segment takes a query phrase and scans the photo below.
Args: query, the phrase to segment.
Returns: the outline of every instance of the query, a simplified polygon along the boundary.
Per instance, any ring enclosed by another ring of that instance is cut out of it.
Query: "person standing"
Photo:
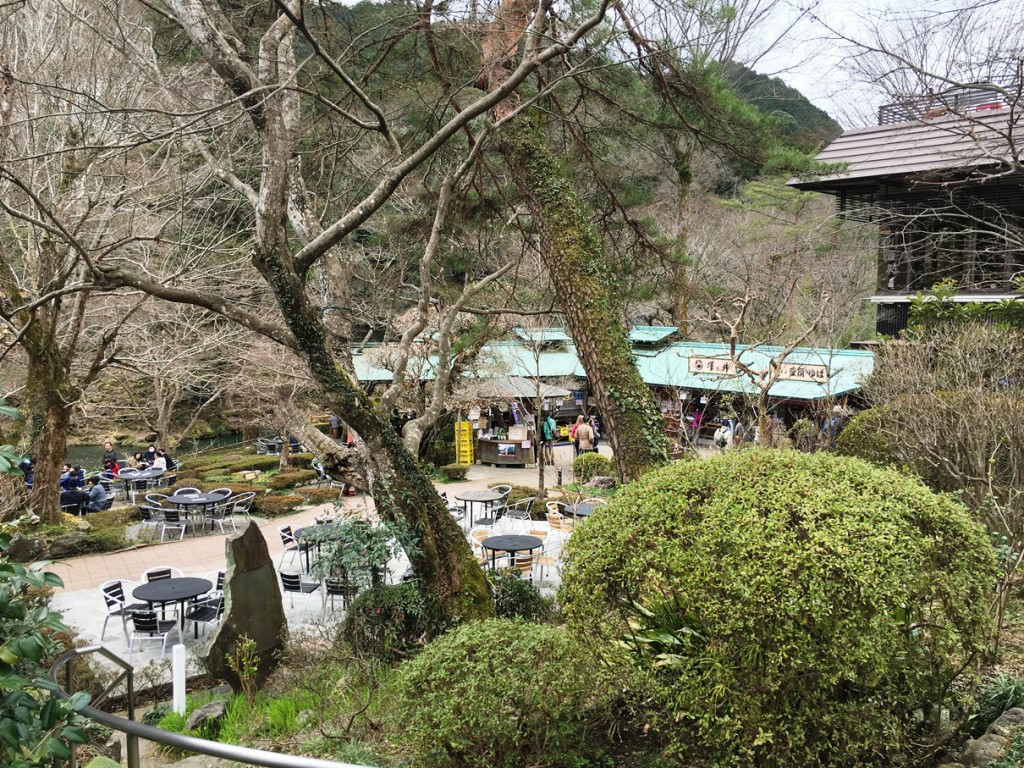
[[[330,434],[333,439],[337,440],[341,438],[341,422],[340,417],[333,412],[330,417]]]
[[[554,465],[554,453],[553,449],[554,445],[555,437],[557,433],[557,425],[553,417],[549,413],[541,420],[541,432],[544,462],[549,465]]]
[[[587,453],[595,451],[595,436],[593,428],[585,420],[583,416],[580,416],[577,423],[576,436],[579,446],[579,454]]]
[[[104,448],[99,465],[103,467],[107,466],[109,462],[116,464],[118,460],[118,456],[111,441],[107,441],[103,443]]]

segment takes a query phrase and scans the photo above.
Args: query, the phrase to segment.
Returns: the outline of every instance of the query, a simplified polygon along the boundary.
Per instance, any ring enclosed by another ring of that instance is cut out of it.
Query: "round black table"
[[[150,486],[149,481],[161,478],[166,472],[166,470],[158,469],[134,470],[127,468],[119,472],[117,479],[123,482],[126,497],[130,499],[133,504],[135,503],[136,492],[149,490]]]
[[[201,493],[199,494],[190,494],[174,495],[167,498],[166,502],[174,505],[180,508],[184,509],[186,515],[190,517],[193,515],[193,507],[198,507],[197,511],[199,515],[202,526],[205,531],[205,517],[208,507],[224,501],[230,497],[223,494],[209,493]],[[195,534],[193,527],[193,537]]]
[[[587,503],[580,503],[573,508],[573,514],[577,517],[588,517],[593,514],[595,510],[606,505]]]
[[[212,584],[209,580],[195,577],[178,577],[153,581],[136,587],[132,593],[133,598],[151,605],[158,604],[162,606],[171,603],[179,603],[178,613],[179,637],[183,637],[183,627],[186,602],[208,592],[212,589]]]
[[[522,551],[532,551],[543,546],[543,541],[538,537],[526,535],[499,535],[490,537],[481,541],[481,545],[484,549],[491,550],[491,561],[492,569],[495,565],[496,551],[503,551],[512,554]]]
[[[473,512],[476,504],[480,503],[488,506],[493,503],[502,499],[504,494],[488,490],[477,490],[475,491],[466,491],[454,494],[454,498],[458,500],[467,502],[469,515],[469,523],[471,528],[474,524],[473,519]]]

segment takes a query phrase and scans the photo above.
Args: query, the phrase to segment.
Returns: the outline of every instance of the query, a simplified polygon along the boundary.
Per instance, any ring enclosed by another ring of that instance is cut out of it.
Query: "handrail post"
[[[65,691],[73,691],[73,663],[75,656],[69,656],[65,664]],[[68,762],[68,768],[76,768],[77,764],[77,759],[76,746],[73,742],[69,744],[70,756]]]
[[[128,732],[126,743],[127,758],[128,768],[140,768],[139,743],[139,738],[134,734]],[[126,675],[127,695],[127,714],[129,720],[134,721],[135,717],[134,688],[134,672],[133,668],[129,668]]]

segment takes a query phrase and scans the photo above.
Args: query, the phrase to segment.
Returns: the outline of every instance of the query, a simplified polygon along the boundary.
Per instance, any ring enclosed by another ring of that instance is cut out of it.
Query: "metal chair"
[[[233,518],[234,508],[234,504],[230,498],[225,498],[224,500],[215,504],[210,516],[211,528],[214,523],[218,525],[221,533],[225,533],[225,523],[230,523],[233,531],[237,532],[237,528]]]
[[[102,583],[99,588],[107,607],[107,613],[101,631],[101,642],[103,641],[107,624],[112,616],[121,618],[126,641],[128,643],[129,637],[127,626],[127,619],[134,612],[140,610],[144,611],[150,609],[147,603],[136,603],[128,604],[125,592],[126,584],[131,590],[138,586],[136,582],[121,580],[109,580]]]
[[[163,542],[165,535],[168,530],[175,531],[180,531],[179,540],[183,540],[186,531],[190,523],[188,519],[177,509],[166,509],[164,512],[164,518],[161,524],[161,542]]]
[[[302,581],[301,574],[280,573],[282,588],[283,592],[289,595],[291,607],[294,608],[294,597],[296,594],[305,595],[306,599],[301,618],[304,618],[310,596],[321,588],[321,582],[317,581]]]
[[[193,622],[195,626],[195,638],[198,639],[200,624],[207,624],[211,625],[219,623],[223,615],[224,609],[224,599],[222,594],[207,599],[195,602],[183,618],[187,622]]]
[[[141,529],[145,529],[148,527],[155,531],[164,521],[164,509],[160,507],[145,505],[140,505],[138,509],[142,520]]]
[[[235,495],[230,499],[233,506],[232,514],[242,514],[247,520],[251,519],[250,512],[251,507],[256,494],[255,492],[248,492]]]
[[[184,487],[176,490],[174,495],[179,496],[187,496],[200,495],[201,492],[199,488],[195,487]]]
[[[328,489],[338,488],[343,489],[345,484],[336,480],[328,474],[319,460],[315,459],[310,463],[315,472],[317,477],[317,489],[326,484]]]
[[[324,587],[325,591],[324,595],[325,601],[329,596],[331,604],[331,610],[334,610],[336,596],[341,598],[342,606],[344,610],[348,609],[352,600],[358,593],[358,585],[349,580],[347,576],[336,576],[334,577],[327,577],[324,581]]]
[[[279,572],[283,567],[285,556],[290,553],[293,557],[308,552],[311,545],[307,542],[300,542],[294,534],[292,530],[291,526],[280,526],[278,529],[284,549],[282,553],[281,561],[278,566]]]
[[[527,527],[532,519],[532,507],[537,497],[526,497],[505,508],[504,514],[508,519],[524,521]]]
[[[175,578],[179,578],[184,576],[183,571],[175,567],[163,566],[150,567],[142,573],[141,580],[147,583],[164,579]]]
[[[154,611],[136,611],[131,614],[133,630],[129,639],[129,647],[128,662],[130,663],[136,639],[143,641],[161,641],[161,660],[165,655],[168,636],[178,625],[175,619],[159,619]]]

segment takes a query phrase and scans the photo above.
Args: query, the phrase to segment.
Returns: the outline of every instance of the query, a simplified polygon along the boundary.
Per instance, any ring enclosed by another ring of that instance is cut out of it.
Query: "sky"
[[[962,44],[932,45],[933,54],[940,60],[952,49],[964,60],[974,56],[988,44],[1004,45],[1009,40],[1020,46],[1020,21],[1024,4],[1016,0],[832,0],[779,0],[778,25],[785,25],[786,13],[791,19],[803,9],[812,9],[795,27],[783,42],[758,60],[755,67],[759,72],[776,75],[798,90],[848,128],[871,124],[878,107],[887,101],[883,91],[853,73],[860,51],[843,37],[865,43],[875,40],[877,28],[894,43],[906,40],[908,18],[926,16],[933,25],[950,26],[957,10],[972,5],[981,6],[976,13],[971,47]],[[750,49],[755,53],[758,42],[772,39],[776,30],[766,28]]]

